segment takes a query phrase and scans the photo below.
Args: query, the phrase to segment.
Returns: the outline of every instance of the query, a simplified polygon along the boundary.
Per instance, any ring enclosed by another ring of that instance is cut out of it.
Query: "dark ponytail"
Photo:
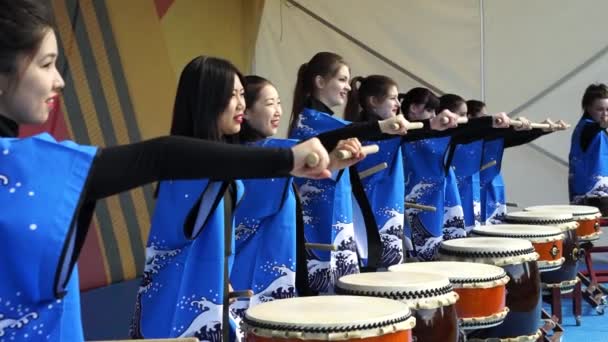
[[[313,56],[311,60],[307,63],[302,64],[299,69],[293,97],[292,109],[288,134],[290,136],[297,126],[300,114],[304,109],[306,103],[309,97],[314,95],[315,87],[315,80],[316,76],[320,76],[324,78],[329,78],[335,76],[342,65],[348,66],[342,56],[329,52],[319,52]]]
[[[401,103],[401,110],[403,114],[408,120],[412,118],[409,117],[409,107],[412,105],[417,105],[424,104],[426,110],[435,111],[439,106],[439,100],[433,92],[427,88],[420,87],[416,87],[411,89],[406,93],[399,94],[399,99]]]
[[[363,121],[361,110],[362,106],[360,99],[359,91],[362,83],[364,79],[361,75],[353,78],[350,82],[351,90],[348,95],[347,103],[344,112],[344,119],[353,122],[358,122]]]

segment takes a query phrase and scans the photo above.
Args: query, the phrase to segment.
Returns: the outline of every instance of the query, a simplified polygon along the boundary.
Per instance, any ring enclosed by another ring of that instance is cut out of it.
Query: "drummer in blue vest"
[[[569,157],[569,196],[572,204],[588,204],[598,207],[604,217],[608,216],[608,135],[606,131],[608,127],[608,87],[604,84],[591,84],[586,89],[582,99],[583,114],[573,132]]]

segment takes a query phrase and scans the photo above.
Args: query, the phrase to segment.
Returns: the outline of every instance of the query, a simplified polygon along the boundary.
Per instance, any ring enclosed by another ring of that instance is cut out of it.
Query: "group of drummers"
[[[157,181],[155,208],[146,249],[146,262],[130,331],[133,338],[196,337],[202,341],[287,339],[334,340],[397,338],[401,341],[444,341],[498,339],[525,341],[538,339],[542,291],[558,287],[564,294],[575,288],[580,242],[598,239],[601,215],[607,215],[608,181],[605,129],[608,125],[608,88],[603,84],[589,85],[582,99],[583,114],[573,133],[570,160],[569,189],[571,205],[538,206],[507,213],[503,179],[500,172],[504,148],[524,145],[544,135],[570,127],[563,120],[534,123],[522,117],[514,119],[503,113],[488,115],[484,103],[419,87],[404,92],[392,78],[382,75],[351,77],[351,68],[340,55],[319,51],[298,69],[287,139],[275,138],[283,116],[279,93],[271,81],[259,76],[245,76],[227,59],[197,56],[182,69],[176,94],[169,136],[121,146],[101,148],[57,141],[48,134],[17,138],[19,124],[43,124],[58,103],[57,98],[65,84],[55,65],[59,53],[50,10],[39,0],[12,0],[0,5],[0,62],[0,203],[5,209],[0,217],[0,251],[3,279],[0,283],[0,340],[83,341],[76,265],[97,200]],[[343,118],[333,111],[345,107]]]
[[[378,152],[325,180],[295,179],[296,215],[302,215],[303,236],[296,236],[295,295],[283,292],[290,272],[283,269],[294,258],[282,259],[275,277],[266,277],[246,263],[267,266],[276,263],[280,247],[276,241],[286,241],[293,230],[283,229],[270,210],[260,209],[260,195],[280,214],[279,205],[266,200],[262,190],[255,191],[255,207],[245,214],[236,210],[236,256],[230,279],[233,287],[254,289],[252,298],[239,298],[231,303],[230,315],[240,321],[248,340],[291,339],[315,340],[396,339],[404,341],[537,341],[542,337],[541,320],[542,297],[557,287],[562,295],[572,292],[577,283],[578,262],[582,254],[583,244],[597,240],[600,234],[600,218],[607,215],[604,163],[608,122],[608,86],[593,83],[585,91],[582,101],[583,114],[573,132],[570,156],[569,188],[570,204],[538,205],[507,213],[500,167],[504,149],[524,144],[551,132],[568,128],[566,122],[546,120],[538,125],[522,118],[514,120],[503,114],[487,116],[484,103],[450,94],[437,97],[427,88],[415,88],[400,94],[397,84],[387,76],[354,77],[348,87],[349,69],[340,56],[322,51],[301,67],[298,74],[289,137],[301,139],[347,127],[352,122],[381,122],[401,113],[406,117],[408,132],[400,138],[359,136],[366,146],[377,144]],[[330,76],[344,83],[334,91],[349,92],[344,116],[347,121],[336,118],[331,108],[343,103],[324,90]],[[298,99],[308,76],[313,88],[305,93],[304,109]],[[240,265],[242,251],[246,251],[246,262]],[[253,189],[252,182],[245,181],[245,189]],[[445,128],[452,123],[454,113],[457,127]],[[267,189],[270,182],[254,184]],[[306,269],[302,267],[303,254],[306,258]],[[250,231],[252,221],[259,225]],[[413,124],[423,122],[420,129]],[[298,225],[295,234],[302,234]]]

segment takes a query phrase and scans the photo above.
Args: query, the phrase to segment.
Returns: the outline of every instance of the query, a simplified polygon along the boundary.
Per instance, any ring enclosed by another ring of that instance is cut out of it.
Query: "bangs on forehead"
[[[344,62],[340,61],[336,61],[332,69],[331,77],[336,77],[342,69],[342,67],[346,67],[346,71],[347,69],[349,76],[350,74],[350,69],[348,65]]]

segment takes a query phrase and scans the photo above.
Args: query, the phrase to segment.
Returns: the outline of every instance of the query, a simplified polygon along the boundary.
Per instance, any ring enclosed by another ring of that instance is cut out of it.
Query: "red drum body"
[[[457,239],[442,242],[439,251],[439,259],[443,261],[460,261],[489,264],[502,267],[510,279],[506,286],[506,305],[510,310],[501,325],[472,332],[468,337],[475,338],[518,338],[533,337],[539,334],[541,306],[540,274],[537,263],[538,255],[529,241],[520,239],[487,237],[473,237],[469,238]]]
[[[336,293],[341,294],[360,296],[368,296],[388,298],[400,301],[408,305],[417,322],[415,328],[411,331],[416,342],[432,342],[437,341],[454,342],[458,341],[458,322],[455,305],[459,295],[454,292],[447,277],[434,273],[410,272],[406,274],[394,272],[380,272],[376,273],[363,273],[344,276],[339,279],[336,288]]]
[[[430,262],[419,262],[400,264],[389,267],[389,272],[402,272],[407,274],[413,272],[431,272],[447,276],[459,298],[455,305],[461,329],[468,330],[486,328],[502,324],[508,312],[506,305],[506,288],[509,278],[501,267],[486,264],[451,261],[432,261]]]
[[[578,280],[577,276],[578,262],[580,258],[579,243],[577,232],[578,225],[572,214],[563,212],[534,210],[536,211],[526,211],[514,212],[507,214],[504,222],[531,225],[542,225],[551,226],[559,228],[564,236],[563,245],[563,250],[564,262],[559,270],[544,272],[540,275],[543,288],[550,288],[559,287],[562,293],[567,293],[572,292]]]

